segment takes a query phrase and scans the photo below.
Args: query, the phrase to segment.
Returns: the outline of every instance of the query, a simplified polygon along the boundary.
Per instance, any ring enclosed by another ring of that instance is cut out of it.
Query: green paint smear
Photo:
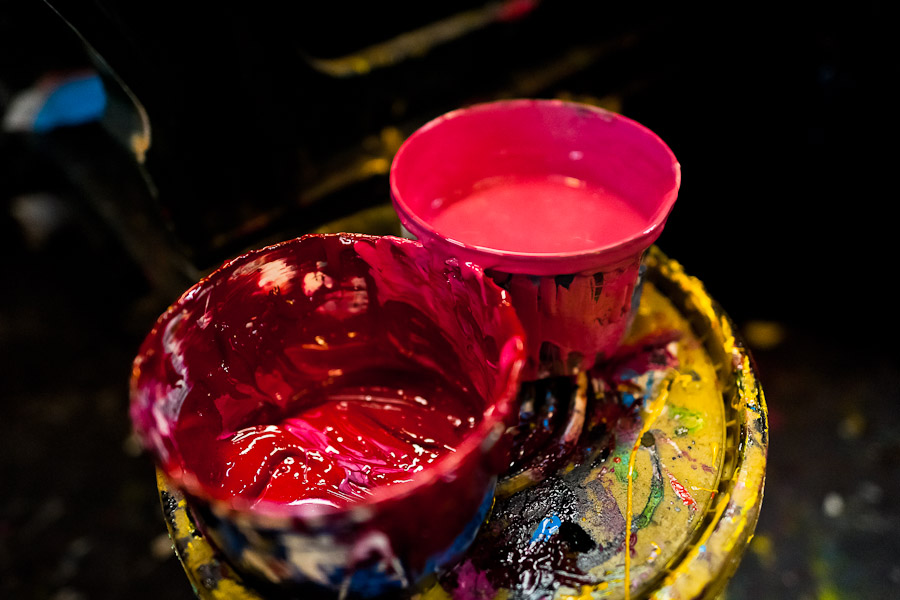
[[[672,419],[679,423],[675,430],[676,437],[682,437],[688,433],[694,434],[705,425],[702,412],[681,407],[671,404],[669,404],[667,408]]]
[[[641,513],[632,519],[632,532],[648,527],[657,509],[664,497],[664,488],[661,467],[655,443],[651,452],[652,474],[648,499]],[[625,483],[627,479],[628,463],[630,457],[631,447],[619,446],[610,457],[613,471],[619,483]],[[632,481],[636,480],[638,471],[634,470],[632,474]],[[619,457],[618,463],[614,460]]]
[[[612,466],[613,471],[616,478],[620,483],[626,483],[627,479],[628,463],[630,457],[631,447],[625,445],[617,447],[608,460]],[[637,480],[637,469],[632,472],[632,481]]]
[[[646,505],[640,514],[633,521],[635,529],[642,529],[648,526],[657,508],[660,504],[664,496],[664,488],[661,476],[657,477],[656,471],[651,481],[650,491]]]

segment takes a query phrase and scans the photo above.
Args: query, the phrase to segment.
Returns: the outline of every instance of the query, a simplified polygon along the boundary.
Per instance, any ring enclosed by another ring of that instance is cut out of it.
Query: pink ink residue
[[[457,577],[457,582],[452,596],[453,600],[489,600],[495,597],[497,591],[491,584],[486,573],[473,565],[472,561],[466,561],[455,569],[455,573]]]
[[[575,252],[615,244],[619,239],[636,236],[651,224],[633,205],[608,190],[581,180],[560,176],[537,177],[523,176],[490,179],[479,183],[459,199],[447,198],[432,220],[432,225],[437,234],[469,246],[483,246],[505,251],[535,253]],[[535,224],[540,224],[540,233],[535,232]]]

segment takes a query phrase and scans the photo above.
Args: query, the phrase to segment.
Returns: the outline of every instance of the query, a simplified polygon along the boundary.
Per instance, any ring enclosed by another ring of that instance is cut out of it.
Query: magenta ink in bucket
[[[522,99],[480,104],[450,112],[424,125],[407,139],[394,158],[390,176],[392,200],[403,226],[433,252],[483,267],[508,292],[526,330],[528,361],[524,375],[525,380],[578,372],[613,354],[627,330],[640,293],[640,273],[644,253],[660,235],[676,199],[680,183],[680,167],[672,151],[655,133],[629,118],[592,106],[562,101]]]
[[[283,587],[291,597],[310,584],[346,595],[369,597],[411,586],[453,564],[471,543],[492,505],[497,476],[509,466],[510,428],[518,421],[518,376],[525,361],[523,330],[507,296],[478,268],[450,265],[412,240],[355,234],[309,235],[245,254],[227,263],[190,289],[160,317],[135,358],[131,382],[131,416],[138,437],[155,459],[167,485],[183,493],[197,526],[241,574]]]

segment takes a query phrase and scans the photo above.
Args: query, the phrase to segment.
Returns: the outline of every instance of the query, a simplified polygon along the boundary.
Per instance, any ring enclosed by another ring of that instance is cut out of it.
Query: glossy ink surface
[[[448,453],[452,453],[481,417],[461,392],[433,382],[416,381],[416,373],[395,371],[372,374],[371,380],[382,381],[384,385],[341,386],[307,399],[295,409],[232,432],[218,431],[208,423],[189,418],[178,422],[175,435],[192,470],[210,487],[223,496],[242,498],[250,502],[273,502],[293,505],[312,504],[339,507],[367,499],[376,487],[409,483],[414,475],[430,467]]]
[[[437,234],[471,246],[480,246],[506,251],[533,253],[552,253],[585,251],[614,244],[620,240],[638,236],[650,223],[635,206],[611,191],[583,180],[564,176],[526,176],[491,178],[478,183],[469,193],[456,200],[449,199],[431,221]]]

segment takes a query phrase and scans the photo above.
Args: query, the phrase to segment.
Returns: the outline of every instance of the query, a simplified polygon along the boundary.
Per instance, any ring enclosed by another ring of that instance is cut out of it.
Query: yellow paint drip
[[[531,469],[499,482],[496,492],[496,496],[503,498],[510,496],[528,487],[534,483],[535,477]]]

